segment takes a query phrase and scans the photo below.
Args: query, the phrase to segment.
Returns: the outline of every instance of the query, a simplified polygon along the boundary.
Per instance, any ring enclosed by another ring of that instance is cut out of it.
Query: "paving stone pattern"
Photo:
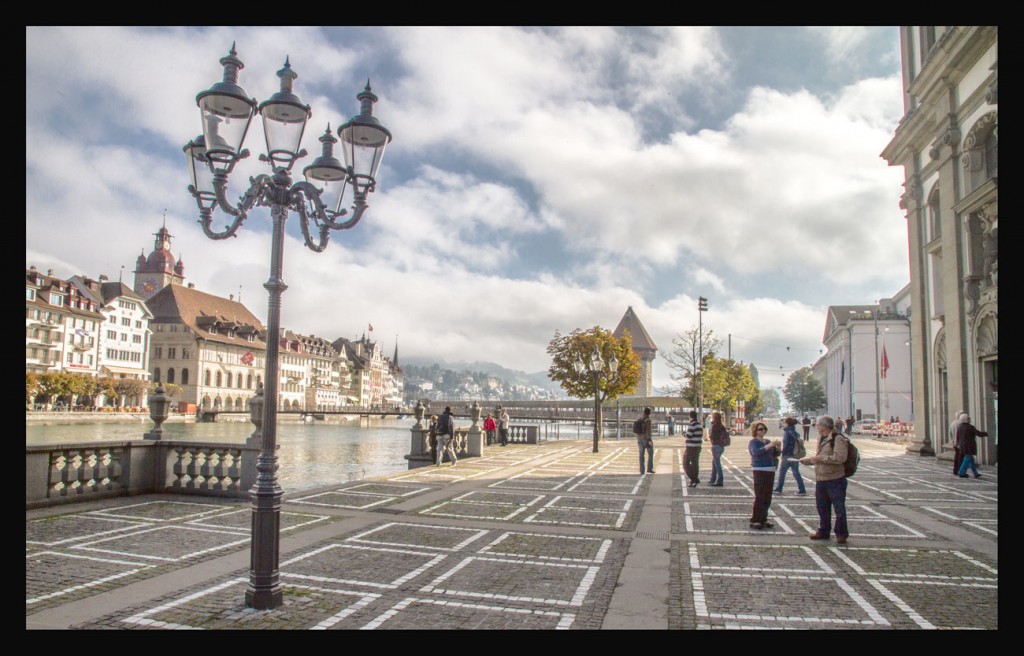
[[[701,454],[701,484],[691,489],[682,473],[682,437],[657,439],[658,474],[637,475],[637,449],[632,440],[606,441],[595,455],[588,440],[487,448],[485,456],[284,496],[280,572],[284,601],[280,608],[261,612],[244,607],[251,515],[250,503],[167,495],[118,499],[26,512],[26,621],[29,629],[66,621],[75,629],[601,629],[611,615],[653,603],[665,629],[998,629],[997,523],[997,470],[985,467],[983,479],[958,479],[945,461],[906,455],[901,446],[861,439],[862,465],[849,484],[849,543],[808,540],[817,527],[812,468],[802,468],[809,495],[801,497],[791,476],[770,507],[771,530],[751,530],[752,479],[743,439],[725,451],[725,486],[709,488],[710,453]],[[669,562],[642,600],[622,584],[643,573],[626,558],[647,539],[660,545]],[[119,594],[132,584],[133,596]]]

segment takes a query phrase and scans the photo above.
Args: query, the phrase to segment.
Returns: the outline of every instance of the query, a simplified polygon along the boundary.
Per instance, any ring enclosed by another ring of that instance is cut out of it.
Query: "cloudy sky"
[[[223,78],[219,61],[234,43],[244,67],[237,82],[260,102],[279,89],[276,73],[287,57],[298,76],[293,90],[313,111],[302,145],[312,154],[296,164],[296,176],[320,152],[319,137],[359,112],[357,96],[369,79],[379,100],[373,112],[393,134],[364,220],[353,230],[332,232],[329,247],[319,254],[304,248],[297,215],[290,215],[285,251],[282,326],[331,339],[361,336],[370,324],[389,355],[398,339],[400,357],[447,362],[485,360],[528,372],[547,370],[546,346],[555,333],[599,325],[612,330],[631,305],[660,349],[672,349],[672,338],[697,324],[697,296],[709,298],[703,324],[732,345],[732,357],[758,365],[763,386],[780,386],[790,372],[819,358],[827,305],[872,303],[899,291],[909,280],[906,222],[898,206],[903,175],[879,157],[902,115],[897,27],[672,27],[106,28],[26,28],[26,263],[62,276],[103,274],[132,283],[136,257],[153,249],[153,235],[165,220],[188,281],[213,294],[238,296],[255,315],[265,318],[270,246],[270,210],[256,207],[236,238],[217,242],[203,236],[181,147],[202,131],[195,96]],[[244,145],[253,153],[230,177],[230,198],[241,196],[251,175],[270,171],[257,158],[266,147],[256,118]],[[654,366],[656,387],[671,382],[662,358]],[[218,210],[213,227],[225,226],[229,218]]]

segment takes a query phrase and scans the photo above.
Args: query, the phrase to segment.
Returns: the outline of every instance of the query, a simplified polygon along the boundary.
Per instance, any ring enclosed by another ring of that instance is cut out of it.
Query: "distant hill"
[[[561,392],[559,384],[549,379],[546,371],[527,373],[523,371],[510,369],[496,363],[483,361],[465,362],[454,362],[440,361],[428,358],[402,357],[402,364],[410,364],[422,367],[430,367],[436,364],[441,368],[459,372],[463,371],[480,372],[487,374],[514,384],[525,385],[533,385],[542,389]]]

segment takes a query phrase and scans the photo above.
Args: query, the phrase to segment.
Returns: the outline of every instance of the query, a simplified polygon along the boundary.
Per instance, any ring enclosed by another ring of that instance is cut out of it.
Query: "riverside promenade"
[[[149,495],[31,510],[26,513],[26,629],[438,629],[483,630],[528,629],[855,629],[998,629],[998,469],[985,466],[981,479],[953,477],[950,462],[904,454],[903,445],[855,437],[863,458],[848,490],[849,543],[808,540],[816,525],[812,468],[803,467],[809,493],[801,498],[790,476],[769,512],[776,528],[759,532],[748,528],[753,496],[746,436],[736,436],[724,455],[725,486],[709,488],[710,448],[702,449],[700,486],[688,488],[682,472],[682,436],[656,438],[656,474],[640,475],[635,440],[605,440],[595,455],[589,439],[486,448],[483,457],[460,460],[457,466],[429,467],[283,495],[280,572],[285,604],[275,610],[257,611],[243,606],[249,563],[250,503],[173,495]]]

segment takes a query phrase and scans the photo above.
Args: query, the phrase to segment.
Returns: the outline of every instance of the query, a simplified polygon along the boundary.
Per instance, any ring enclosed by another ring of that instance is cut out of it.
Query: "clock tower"
[[[155,235],[154,250],[147,256],[143,253],[138,257],[135,272],[134,291],[147,300],[164,287],[170,284],[182,285],[184,283],[183,264],[180,259],[176,260],[170,250],[171,236],[165,225]]]

